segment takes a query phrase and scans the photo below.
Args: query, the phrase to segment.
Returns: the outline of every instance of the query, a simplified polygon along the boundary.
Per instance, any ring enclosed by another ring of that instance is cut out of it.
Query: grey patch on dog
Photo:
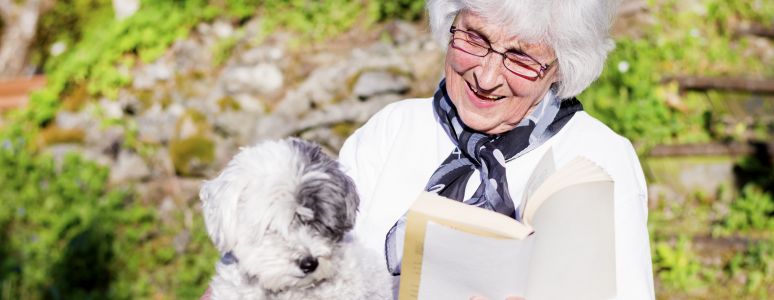
[[[338,163],[327,155],[323,153],[319,145],[301,139],[291,138],[290,142],[304,160],[308,160],[303,164],[304,170],[300,173],[305,174],[320,173],[328,176],[309,176],[302,181],[298,188],[296,197],[301,206],[311,209],[314,213],[314,217],[310,220],[306,218],[298,218],[302,223],[313,228],[325,236],[338,241],[354,226],[359,200],[354,183],[351,178],[342,171]]]

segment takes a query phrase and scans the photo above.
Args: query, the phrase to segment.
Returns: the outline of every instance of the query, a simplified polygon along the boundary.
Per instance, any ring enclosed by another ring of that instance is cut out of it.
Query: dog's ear
[[[353,182],[341,169],[338,163],[323,152],[318,145],[298,139],[290,139],[300,156],[306,160],[297,195],[299,207],[296,211],[297,218],[308,225],[315,227],[317,231],[336,239],[341,238],[347,232],[353,228],[359,203],[359,198]]]
[[[207,230],[210,237],[217,248],[222,254],[232,250],[236,243],[238,210],[239,198],[245,187],[245,182],[234,174],[234,170],[237,166],[231,163],[219,176],[212,180],[204,182],[199,195],[202,202],[203,213]]]

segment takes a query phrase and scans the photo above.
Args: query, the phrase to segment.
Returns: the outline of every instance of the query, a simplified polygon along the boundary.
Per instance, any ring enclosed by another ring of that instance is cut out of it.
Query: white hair
[[[607,55],[616,45],[608,34],[620,0],[427,0],[427,7],[431,29],[436,40],[445,48],[448,44],[450,36],[449,30],[455,18],[460,11],[467,10],[505,28],[509,34],[518,36],[523,42],[549,45],[557,55],[560,80],[554,86],[559,99],[567,99],[579,94],[598,78],[602,71]]]

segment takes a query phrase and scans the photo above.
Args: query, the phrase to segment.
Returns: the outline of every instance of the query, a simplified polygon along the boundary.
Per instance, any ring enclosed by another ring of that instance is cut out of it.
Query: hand
[[[488,300],[488,298],[481,296],[474,296],[470,297],[470,300]],[[516,296],[509,296],[504,300],[525,300],[524,298]]]

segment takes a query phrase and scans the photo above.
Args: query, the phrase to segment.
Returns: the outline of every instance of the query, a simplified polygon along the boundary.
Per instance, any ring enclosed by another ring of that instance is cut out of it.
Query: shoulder
[[[395,140],[398,136],[404,135],[407,130],[419,128],[427,128],[432,126],[435,122],[434,115],[432,109],[432,98],[421,98],[417,99],[409,99],[396,102],[387,105],[371,117],[363,126],[358,129],[349,137],[345,143],[341,154],[344,156],[351,147],[356,147],[360,145],[383,148],[383,143],[390,143]]]
[[[339,153],[341,162],[346,165],[353,163],[353,159],[358,156],[364,159],[374,160],[383,159],[400,137],[408,136],[411,128],[430,128],[435,121],[432,109],[432,98],[423,98],[419,99],[408,99],[390,103],[373,115],[366,123],[347,138]]]
[[[557,136],[554,148],[555,152],[559,154],[557,158],[559,164],[565,163],[577,156],[583,156],[595,162],[608,171],[613,178],[639,197],[644,197],[646,192],[646,186],[640,162],[634,147],[628,139],[618,134],[603,123],[585,112],[578,112]]]
[[[583,143],[590,146],[596,144],[608,144],[628,143],[628,140],[617,133],[600,121],[584,111],[578,111],[573,117],[566,127],[565,138],[577,140],[588,140],[590,143]]]
[[[377,126],[396,127],[400,125],[404,122],[414,122],[431,121],[433,120],[432,105],[432,98],[417,98],[413,99],[408,99],[395,102],[389,104],[372,116],[364,126],[365,128]]]
[[[572,152],[579,152],[583,154],[592,155],[592,158],[600,158],[601,162],[623,158],[632,155],[637,155],[630,141],[626,138],[618,134],[602,122],[585,112],[582,111],[575,114],[569,123],[562,130],[557,136],[558,143]]]

